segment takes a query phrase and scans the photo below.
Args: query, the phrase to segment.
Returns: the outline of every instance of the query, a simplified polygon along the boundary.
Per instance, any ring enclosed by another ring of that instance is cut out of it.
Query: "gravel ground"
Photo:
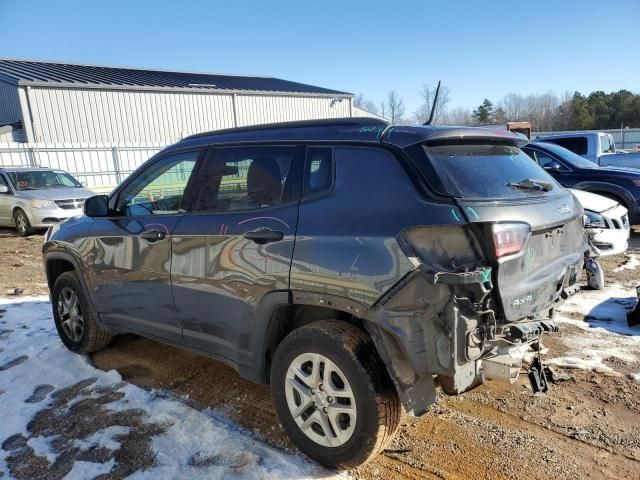
[[[561,370],[563,374],[546,397],[532,396],[525,379],[521,378],[513,387],[493,382],[458,397],[445,397],[420,419],[406,417],[392,446],[371,463],[348,473],[357,479],[384,478],[467,478],[480,479],[613,478],[640,478],[640,383],[624,377],[578,370]],[[95,365],[104,370],[116,369],[125,380],[147,389],[158,388],[200,409],[213,408],[246,429],[255,432],[270,444],[279,448],[295,450],[278,424],[267,387],[248,383],[225,365],[188,352],[134,336],[120,336],[108,348],[92,356]],[[14,236],[10,230],[0,230],[0,296],[16,288],[24,289],[23,294],[47,293],[41,262],[41,236],[24,239]],[[636,285],[639,270],[624,269],[613,271],[629,262],[628,254],[603,259],[607,280],[624,285]],[[563,339],[576,333],[577,327],[564,326],[559,336],[547,337],[545,344],[556,357],[568,349]],[[640,234],[636,233],[631,244],[635,249],[640,245]],[[620,359],[612,358],[607,360],[613,366]]]

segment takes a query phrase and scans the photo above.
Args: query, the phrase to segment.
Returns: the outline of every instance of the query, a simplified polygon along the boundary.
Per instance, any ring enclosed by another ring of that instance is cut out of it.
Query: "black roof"
[[[197,145],[251,142],[285,142],[289,141],[346,142],[354,141],[359,142],[384,143],[403,148],[419,143],[432,143],[454,141],[471,141],[494,142],[522,146],[528,142],[521,137],[502,128],[442,126],[413,126],[391,125],[382,120],[371,118],[360,118],[354,117],[277,123],[206,132],[187,137],[171,148],[180,148]]]
[[[5,59],[0,59],[0,80],[19,85],[28,85],[78,87],[88,88],[92,87],[130,89],[209,91],[242,92],[268,92],[341,96],[350,96],[350,93],[270,77],[180,72],[63,63]]]

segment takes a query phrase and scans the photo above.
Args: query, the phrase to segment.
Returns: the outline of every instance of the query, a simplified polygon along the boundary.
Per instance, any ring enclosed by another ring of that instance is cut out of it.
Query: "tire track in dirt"
[[[566,386],[556,385],[545,401],[524,392],[524,380],[510,387],[497,384],[482,387],[460,397],[445,397],[420,419],[405,417],[396,437],[389,449],[368,464],[348,473],[359,479],[384,478],[388,480],[430,478],[514,479],[581,478],[639,478],[640,463],[610,448],[605,448],[568,435],[565,431],[543,419],[550,415],[549,404],[561,412],[578,403],[594,388],[601,388],[605,385],[590,385],[587,377],[577,376],[575,381]],[[271,401],[269,387],[244,381],[234,370],[223,364],[183,350],[133,336],[117,337],[110,347],[92,356],[97,367],[107,370],[114,368],[120,371],[126,380],[147,389],[158,388],[198,409],[211,408],[240,425],[245,430],[256,434],[275,447],[296,451],[279,426]],[[626,421],[632,414],[640,426],[640,418],[625,406],[603,403],[596,397],[593,404],[609,409],[612,421]],[[605,377],[606,389],[613,391],[614,385]],[[614,414],[614,408],[623,408],[625,415]]]

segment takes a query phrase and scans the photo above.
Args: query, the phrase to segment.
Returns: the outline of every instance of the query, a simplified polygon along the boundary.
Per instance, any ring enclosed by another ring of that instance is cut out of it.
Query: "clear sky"
[[[469,1],[281,1],[190,1],[0,0],[0,57],[66,61],[195,71],[268,75],[358,93],[378,103],[394,88],[405,100],[408,115],[421,103],[417,93],[422,84],[435,85],[439,79],[451,89],[451,106],[477,107],[486,96],[495,102],[509,92],[523,93],[612,91],[624,88],[640,93],[640,0]]]

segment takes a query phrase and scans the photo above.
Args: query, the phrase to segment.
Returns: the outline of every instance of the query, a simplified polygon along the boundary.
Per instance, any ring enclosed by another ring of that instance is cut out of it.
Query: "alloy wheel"
[[[78,342],[82,337],[84,326],[84,321],[80,305],[79,299],[75,291],[69,287],[65,287],[59,292],[57,303],[57,308],[62,329],[66,336],[73,342]]]
[[[18,213],[16,217],[16,228],[18,229],[19,233],[23,234],[26,232],[27,228],[27,220],[24,215],[23,213]]]
[[[291,363],[287,371],[285,389],[287,403],[290,413],[298,426],[306,436],[318,444],[325,447],[338,447],[346,443],[351,437],[355,429],[357,414],[357,410],[353,391],[344,373],[329,358],[317,353],[304,353],[295,358]]]

